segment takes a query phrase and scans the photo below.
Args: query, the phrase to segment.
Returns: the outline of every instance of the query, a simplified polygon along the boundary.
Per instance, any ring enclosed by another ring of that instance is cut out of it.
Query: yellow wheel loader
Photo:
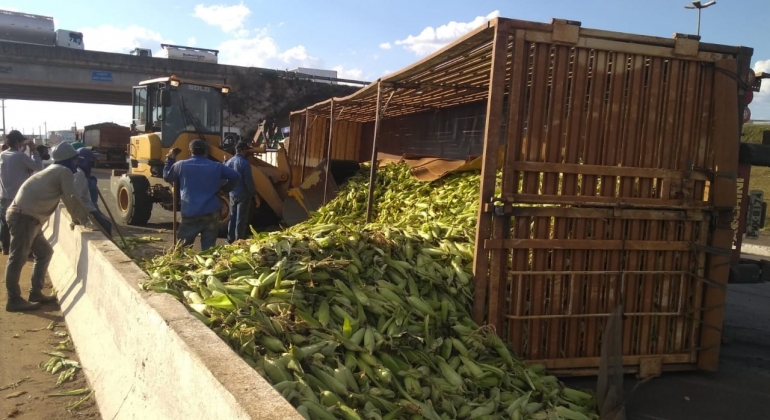
[[[189,143],[199,138],[209,144],[209,159],[223,162],[233,156],[235,146],[229,137],[222,138],[223,103],[230,92],[230,86],[182,79],[174,76],[145,81],[133,88],[132,109],[133,113],[132,136],[127,149],[128,171],[112,171],[111,186],[122,221],[130,225],[145,225],[151,217],[153,204],[159,204],[166,210],[173,211],[175,201],[179,210],[179,192],[162,179],[166,154],[173,148],[182,149],[176,160],[190,158]],[[319,207],[316,195],[323,194],[323,186],[303,184],[301,193],[289,193],[292,172],[284,148],[278,148],[273,166],[259,159],[257,154],[265,151],[263,147],[253,149],[249,159],[254,182],[261,204],[252,214],[252,225],[257,227],[275,224],[284,219],[293,224],[307,218],[310,211]],[[330,166],[330,171],[338,182],[352,175],[359,167],[354,161]],[[229,216],[229,199],[222,193],[222,225],[226,224]],[[324,178],[323,162],[312,174]],[[336,183],[330,179],[332,194],[336,189]],[[284,202],[289,199],[288,211],[284,211]]]

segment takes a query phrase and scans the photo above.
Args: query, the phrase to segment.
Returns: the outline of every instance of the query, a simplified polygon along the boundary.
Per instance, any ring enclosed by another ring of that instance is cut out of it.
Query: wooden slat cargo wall
[[[598,369],[603,329],[610,313],[620,304],[624,309],[623,363],[630,372],[651,361],[652,366],[715,369],[717,358],[703,359],[715,345],[718,352],[727,270],[725,251],[730,249],[731,231],[724,223],[711,230],[713,210],[734,206],[737,142],[738,121],[737,84],[727,73],[736,74],[735,58],[720,59],[720,55],[674,58],[671,49],[658,48],[645,55],[643,46],[606,42],[582,36],[571,42],[552,42],[552,34],[513,27],[499,29],[497,37],[509,37],[507,52],[507,64],[493,58],[492,78],[505,69],[508,80],[496,90],[509,92],[507,116],[499,100],[489,112],[485,156],[505,144],[504,166],[500,175],[492,165],[485,165],[481,179],[491,184],[500,183],[502,207],[481,205],[476,256],[477,299],[485,294],[477,288],[487,282],[486,298],[475,307],[521,357],[564,372],[591,373]],[[493,125],[507,120],[504,136],[495,136]],[[491,187],[482,184],[482,201]],[[714,180],[716,170],[725,175]]]
[[[329,135],[329,118],[310,114],[307,119],[303,111],[302,113],[292,113],[290,121],[290,128],[292,135],[288,152],[289,162],[293,171],[293,182],[296,187],[301,181],[301,173],[304,165],[306,175],[326,157],[326,146]],[[336,120],[334,126],[332,148],[332,159],[349,160],[358,161],[361,145],[362,124],[357,122],[342,120]],[[305,130],[306,122],[310,130]]]
[[[350,95],[322,102],[292,115],[330,115],[370,127],[378,117],[375,110],[382,104],[378,149],[397,155],[408,151],[457,158],[474,155],[481,145],[483,157],[474,264],[474,319],[493,326],[521,357],[564,373],[591,374],[598,370],[604,327],[611,312],[623,305],[622,358],[625,370],[651,374],[668,369],[716,369],[718,360],[736,197],[737,156],[744,91],[736,80],[746,81],[752,49],[702,43],[687,35],[669,39],[580,28],[576,22],[557,20],[549,24],[497,18],[472,31],[445,48]],[[326,136],[324,118],[308,130],[307,159],[319,159]],[[447,138],[448,126],[464,115],[483,128],[463,127]],[[372,130],[365,128],[359,159],[370,152]],[[458,147],[457,138],[471,139],[469,150]],[[293,165],[305,156],[293,149]],[[432,128],[431,117],[440,120]]]
[[[453,159],[465,159],[469,156],[480,156],[483,151],[483,140],[485,121],[485,109],[486,101],[445,108],[440,110],[405,115],[383,120],[380,133],[379,152],[396,155],[407,154],[425,155]]]

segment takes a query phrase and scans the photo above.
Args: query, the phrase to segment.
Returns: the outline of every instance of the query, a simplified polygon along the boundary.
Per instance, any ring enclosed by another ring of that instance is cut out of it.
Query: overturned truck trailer
[[[479,210],[474,268],[476,321],[491,324],[521,357],[566,374],[592,374],[598,371],[604,329],[613,310],[622,306],[622,363],[625,371],[653,375],[665,370],[717,369],[733,231],[739,139],[747,91],[760,88],[749,67],[753,49],[702,43],[698,37],[679,34],[670,39],[581,28],[578,22],[555,20],[546,24],[498,18],[416,64],[387,76],[349,96],[325,101],[291,114],[292,147],[288,155],[297,181],[324,158],[367,160],[373,156],[412,154],[459,159],[483,155]]]

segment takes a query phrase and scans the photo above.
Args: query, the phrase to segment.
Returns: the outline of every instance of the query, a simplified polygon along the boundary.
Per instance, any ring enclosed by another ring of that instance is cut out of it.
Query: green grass
[[[770,125],[747,124],[743,126],[742,137],[741,141],[751,143],[761,143],[763,134],[761,134],[765,131],[770,131]]]
[[[754,190],[761,190],[765,192],[765,201],[770,203],[770,168],[766,167],[758,167],[752,167],[749,185],[749,191]],[[761,143],[764,131],[770,131],[770,125],[759,125],[749,124],[743,126],[742,141],[752,143]],[[766,221],[765,228],[770,227],[770,217]]]

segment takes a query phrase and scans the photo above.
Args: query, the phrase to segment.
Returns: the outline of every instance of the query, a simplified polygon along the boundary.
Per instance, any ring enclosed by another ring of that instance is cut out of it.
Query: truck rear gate
[[[376,143],[379,149],[406,151],[405,138],[414,143],[439,136],[437,132],[414,128],[410,131],[378,129],[380,119],[424,118],[463,107],[485,112],[481,198],[476,240],[474,317],[492,325],[520,356],[566,374],[595,374],[599,367],[602,335],[610,315],[618,305],[623,305],[622,362],[626,371],[648,375],[667,370],[717,369],[734,221],[739,135],[752,49],[700,43],[696,37],[680,35],[667,39],[580,28],[580,23],[560,20],[545,24],[499,18],[416,64],[388,76],[350,96],[326,101],[292,114],[292,166],[303,167],[303,159],[339,158],[360,160]],[[336,130],[314,130],[312,120],[320,118],[327,124],[361,124],[361,147],[349,147],[350,127],[338,139]],[[422,153],[440,156],[457,153],[457,148],[442,148],[439,142]],[[451,141],[473,144],[476,128],[456,134]],[[455,112],[457,122],[474,112]]]

